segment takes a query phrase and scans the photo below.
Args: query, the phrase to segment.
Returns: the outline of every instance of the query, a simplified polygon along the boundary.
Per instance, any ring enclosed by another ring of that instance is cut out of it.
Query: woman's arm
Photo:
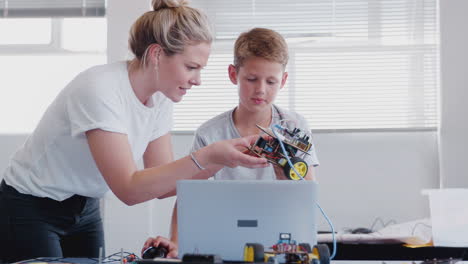
[[[171,136],[169,133],[153,141],[149,144],[145,153],[143,157],[145,168],[156,167],[162,165],[167,164],[173,161],[173,156]],[[206,179],[213,176],[216,172],[220,170],[223,166],[218,166],[208,165],[206,169],[193,176],[192,179]],[[174,189],[169,192],[157,198],[165,198],[170,197],[176,195],[176,190]]]
[[[177,201],[176,199],[173,210],[171,220],[170,230],[170,234],[169,237],[171,241],[177,245],[178,245],[178,230],[177,211]]]
[[[207,179],[213,176],[215,176],[213,175],[224,167],[225,166],[217,165],[208,165],[205,170],[203,170],[201,171],[191,178],[192,179]],[[176,189],[174,189],[169,192],[159,197],[157,197],[161,199],[173,196],[177,194],[176,191]]]
[[[164,135],[156,139],[149,143],[145,152],[143,156],[144,167],[147,168],[155,167],[172,162],[174,159],[172,144],[170,132]]]
[[[105,131],[99,129],[95,129],[86,132],[87,137],[90,150],[98,168],[110,188],[119,199],[128,205],[132,205],[163,196],[174,190],[176,185],[176,180],[195,178],[201,171],[188,155],[187,156],[172,162],[154,167],[138,170],[132,155],[132,151],[126,135],[124,134]],[[193,153],[200,164],[205,167],[218,166],[226,166],[230,167],[243,166],[252,168],[265,167],[268,165],[265,159],[253,157],[242,153],[241,150],[249,146],[255,140],[254,136],[237,139],[216,142]],[[150,155],[167,155],[162,151]],[[210,175],[204,175],[207,179]],[[160,143],[167,146],[167,143]]]

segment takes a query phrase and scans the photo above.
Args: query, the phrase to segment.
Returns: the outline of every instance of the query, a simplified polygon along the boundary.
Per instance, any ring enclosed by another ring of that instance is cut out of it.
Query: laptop
[[[278,242],[280,233],[291,233],[291,239],[299,243],[308,243],[313,247],[316,243],[316,213],[317,183],[309,181],[252,181],[196,180],[183,180],[177,182],[178,212],[177,210],[178,223],[179,256],[186,254],[209,254],[218,255],[225,261],[242,261],[245,243],[260,243],[267,249]]]

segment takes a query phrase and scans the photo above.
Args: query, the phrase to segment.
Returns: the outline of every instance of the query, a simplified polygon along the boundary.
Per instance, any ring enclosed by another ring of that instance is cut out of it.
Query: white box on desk
[[[429,196],[430,209],[432,226],[432,234],[434,246],[457,247],[468,247],[468,189],[431,189],[429,190],[424,190],[423,193]]]

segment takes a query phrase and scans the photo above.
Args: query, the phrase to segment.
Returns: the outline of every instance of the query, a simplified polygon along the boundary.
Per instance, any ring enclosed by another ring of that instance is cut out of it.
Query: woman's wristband
[[[192,160],[195,164],[200,170],[204,170],[206,169],[202,166],[201,165],[197,160],[194,155],[194,152],[192,152],[191,151],[190,156]]]

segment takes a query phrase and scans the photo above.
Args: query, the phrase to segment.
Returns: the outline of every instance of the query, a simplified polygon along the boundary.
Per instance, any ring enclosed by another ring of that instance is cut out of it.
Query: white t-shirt
[[[173,102],[159,92],[153,95],[146,107],[141,103],[134,93],[129,80],[126,61],[111,64],[96,66],[81,73],[65,87],[48,108],[34,131],[24,144],[14,155],[5,172],[4,178],[7,184],[24,194],[29,194],[39,197],[46,197],[61,201],[76,194],[89,197],[102,197],[109,189],[104,179],[100,173],[90,152],[85,132],[94,129],[101,129],[107,131],[126,134],[131,148],[134,160],[137,161],[141,159],[149,143],[170,131],[172,127],[172,120]]]
[[[207,121],[200,126],[195,133],[192,149],[194,151],[217,141],[237,138],[241,138],[240,134],[234,124],[233,117],[233,113],[235,109],[223,113]],[[224,167],[214,175],[214,179],[219,180],[272,180],[277,178],[274,172],[273,165],[271,165],[265,168],[259,168],[253,169],[242,167],[238,167],[234,168]],[[293,129],[290,125],[293,125],[297,128],[304,130],[310,131],[306,119],[297,113],[279,108],[278,106],[272,105],[272,124],[280,124],[280,120],[289,120],[292,122],[288,122],[288,128]],[[315,145],[314,143],[308,153],[311,155],[305,155],[305,160],[308,166],[318,166],[319,164],[315,149]]]

